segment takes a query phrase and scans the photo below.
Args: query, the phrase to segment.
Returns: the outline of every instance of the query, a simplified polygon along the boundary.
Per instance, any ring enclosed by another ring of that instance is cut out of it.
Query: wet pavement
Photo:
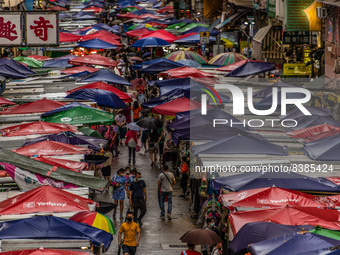
[[[147,186],[147,212],[143,220],[143,225],[141,228],[141,239],[140,244],[137,250],[137,254],[146,255],[172,255],[179,254],[184,250],[185,245],[178,239],[187,231],[201,226],[195,224],[196,220],[191,218],[189,209],[190,203],[190,198],[180,198],[181,190],[178,179],[176,185],[174,185],[173,201],[172,216],[172,220],[164,219],[160,219],[160,212],[157,195],[157,181],[158,175],[162,172],[159,163],[157,168],[151,166],[151,161],[148,154],[144,154],[144,149],[136,153],[136,169],[142,173],[142,178],[145,182]],[[120,157],[114,159],[111,176],[115,174],[119,168],[128,166],[128,148],[124,145],[120,147]],[[119,219],[119,209],[118,207],[116,219],[114,224],[117,234],[116,234],[110,248],[105,254],[112,255],[117,254],[118,246],[118,232],[121,222]],[[93,199],[96,201],[113,202],[108,192],[99,193],[97,191]],[[128,208],[128,200],[124,199],[124,216]],[[105,214],[112,219],[112,211]],[[168,162],[171,170],[171,162]],[[167,202],[164,207],[167,208]],[[174,169],[172,170],[174,174]]]

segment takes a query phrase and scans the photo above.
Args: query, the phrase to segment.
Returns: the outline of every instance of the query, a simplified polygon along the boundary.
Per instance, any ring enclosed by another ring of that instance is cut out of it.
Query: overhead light
[[[243,23],[246,25],[250,24],[246,21]]]

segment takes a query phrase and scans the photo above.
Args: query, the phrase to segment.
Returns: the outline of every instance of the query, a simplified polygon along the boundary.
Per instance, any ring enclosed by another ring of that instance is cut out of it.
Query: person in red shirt
[[[187,161],[187,157],[183,156],[185,157],[182,157],[181,169],[180,174],[182,175],[182,179],[181,180],[180,185],[183,191],[183,194],[179,196],[185,198],[188,194],[189,196],[189,191],[187,192],[188,185],[188,181],[189,177]]]
[[[187,246],[188,246],[188,250],[182,252],[181,255],[201,255],[201,253],[197,251],[195,251],[195,245],[193,244],[188,243]]]
[[[138,144],[138,133],[134,130],[129,130],[126,135],[126,138],[125,145],[127,145],[129,149],[129,166],[131,163],[131,153],[132,155],[133,164],[134,166],[136,162],[135,159],[135,154],[136,148]]]

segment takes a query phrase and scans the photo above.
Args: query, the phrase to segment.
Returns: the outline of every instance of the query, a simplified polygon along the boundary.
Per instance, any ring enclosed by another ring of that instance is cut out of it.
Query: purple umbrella
[[[91,149],[97,151],[101,150],[107,143],[107,141],[103,139],[88,136],[84,135],[77,135],[71,132],[61,132],[63,133],[49,135],[41,136],[40,137],[27,140],[23,146],[25,146],[43,141],[47,140],[51,141],[55,141],[73,145],[86,145]]]

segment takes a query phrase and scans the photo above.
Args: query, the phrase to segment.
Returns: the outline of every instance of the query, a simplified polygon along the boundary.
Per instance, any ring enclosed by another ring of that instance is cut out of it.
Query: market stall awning
[[[253,40],[258,42],[261,43],[262,43],[263,40],[270,30],[272,26],[270,25],[260,28],[253,38]]]
[[[57,108],[66,104],[67,103],[50,100],[43,98],[45,99],[38,100],[33,102],[20,105],[12,106],[14,107],[7,108],[0,112],[1,115],[14,114],[23,114],[42,113],[47,112]]]
[[[193,110],[201,108],[201,103],[189,99],[184,97],[182,97],[171,101],[157,106],[152,109],[152,112],[168,116],[175,116],[176,114],[177,113],[186,111]]]

